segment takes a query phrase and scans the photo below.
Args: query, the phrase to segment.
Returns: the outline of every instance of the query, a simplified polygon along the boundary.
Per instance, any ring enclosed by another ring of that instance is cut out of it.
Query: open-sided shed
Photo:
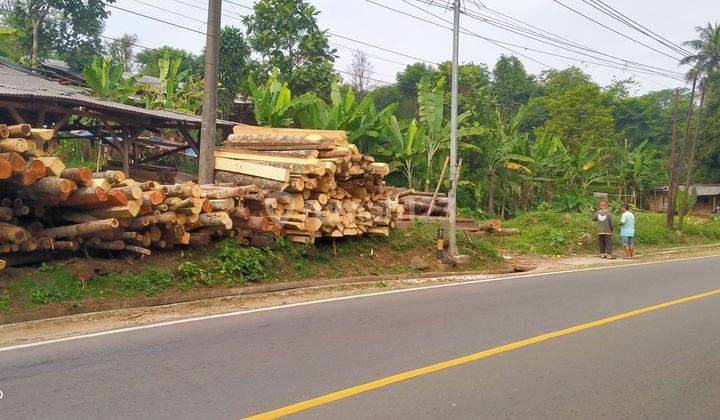
[[[199,116],[161,110],[151,110],[121,103],[99,99],[86,94],[81,88],[61,84],[46,78],[34,71],[5,61],[0,60],[0,121],[27,123],[37,127],[53,128],[61,136],[76,137],[72,132],[79,130],[89,133],[89,138],[102,142],[117,150],[122,158],[124,173],[129,174],[130,163],[148,163],[172,154],[185,151],[191,148],[198,152],[201,120]],[[139,158],[136,148],[137,144],[149,141],[141,138],[142,133],[151,132],[156,133],[163,129],[173,129],[182,136],[184,143],[166,142],[155,142],[150,144],[160,146],[157,153]],[[229,121],[217,120],[218,133],[223,138],[227,136],[235,123]]]

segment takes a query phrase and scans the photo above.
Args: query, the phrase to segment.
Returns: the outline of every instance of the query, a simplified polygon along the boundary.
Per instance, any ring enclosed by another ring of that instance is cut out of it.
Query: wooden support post
[[[13,107],[8,107],[5,109],[7,109],[11,116],[15,119],[18,124],[25,124],[26,122],[16,109]]]

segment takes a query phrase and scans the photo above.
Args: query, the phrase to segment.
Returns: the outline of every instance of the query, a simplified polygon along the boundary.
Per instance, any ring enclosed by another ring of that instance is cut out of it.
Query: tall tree
[[[101,47],[99,36],[102,31],[105,19],[110,14],[105,8],[105,4],[114,3],[116,0],[1,0],[0,9],[5,17],[17,24],[24,24],[17,29],[26,30],[32,34],[32,43],[28,52],[31,64],[35,67],[39,65],[43,49],[41,45],[50,46],[58,53],[68,60],[73,66],[82,68],[83,59],[87,54],[79,55],[78,52],[98,51]],[[42,37],[53,34],[53,39],[46,39]]]
[[[611,109],[602,103],[602,94],[599,86],[593,83],[585,83],[572,88],[549,102],[549,112],[550,116],[543,126],[535,129],[537,136],[558,136],[571,148],[586,144],[599,147],[607,147],[607,142],[612,140],[615,132]]]
[[[591,83],[590,76],[577,67],[572,66],[562,70],[552,70],[544,71],[541,75],[543,82],[543,88],[548,96],[553,97],[559,96],[571,89],[580,85]]]
[[[357,50],[353,53],[351,65],[347,68],[350,75],[350,81],[349,83],[351,87],[361,99],[371,90],[374,85],[373,79],[374,73],[374,67],[370,61],[366,53],[359,50]]]
[[[250,48],[244,37],[242,30],[238,28],[230,26],[225,26],[220,31],[219,70],[218,78],[220,86],[218,97],[218,109],[220,117],[224,118],[230,116],[234,109],[234,103],[239,94],[248,92],[246,84],[249,73],[248,65],[250,60]],[[201,62],[204,62],[204,57],[201,57]]]
[[[423,78],[423,77],[427,77],[432,84],[439,79],[440,75],[437,69],[431,65],[419,62],[407,66],[402,72],[398,72],[396,76],[397,84],[400,93],[406,97],[417,97],[418,91],[418,85]]]
[[[531,87],[528,75],[522,63],[517,57],[502,55],[493,69],[492,96],[503,122],[507,123],[516,115],[519,108],[529,100]]]
[[[252,48],[261,58],[260,67],[266,79],[274,68],[279,68],[282,80],[287,82],[290,89],[296,93],[316,92],[323,96],[329,96],[333,80],[337,79],[333,69],[336,50],[330,47],[326,31],[319,28],[317,23],[318,9],[303,0],[260,0],[254,4],[254,13],[244,17],[243,21],[247,28],[248,41]]]
[[[696,52],[685,57],[681,60],[681,64],[690,64],[693,66],[688,75],[696,80],[701,78],[701,97],[698,110],[697,121],[694,130],[693,138],[686,176],[685,187],[686,192],[690,191],[690,187],[695,160],[698,135],[702,124],[703,108],[708,86],[712,76],[720,69],[720,25],[708,23],[705,27],[697,27],[698,38],[683,43],[684,46],[692,49]],[[684,194],[683,199],[681,215],[685,214],[687,207],[688,194]],[[678,231],[682,234],[683,222],[684,217],[681,217],[678,226]]]
[[[124,62],[124,71],[129,72],[133,71],[135,58],[134,47],[138,40],[138,35],[126,33],[122,36],[107,43],[106,47],[108,55],[117,63]]]

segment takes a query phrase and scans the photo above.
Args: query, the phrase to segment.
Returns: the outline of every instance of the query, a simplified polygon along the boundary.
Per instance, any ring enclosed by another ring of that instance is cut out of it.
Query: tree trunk
[[[666,214],[666,226],[668,229],[672,229],[674,224],[674,217],[675,211],[674,200],[675,202],[674,180],[676,168],[676,142],[678,118],[679,88],[675,90],[673,122],[671,141],[671,147],[668,171],[668,190],[666,194],[667,199]]]
[[[494,215],[494,179],[493,175],[490,175],[488,179],[488,215],[491,217],[495,216]]]
[[[689,101],[684,130],[683,139],[681,145],[676,167],[675,176],[673,183],[674,192],[673,193],[674,197],[678,197],[681,175],[684,168],[684,162],[687,151],[691,121],[693,112],[697,78],[694,77],[691,92],[691,96]],[[675,201],[669,204],[675,209]]]
[[[691,153],[689,159],[685,185],[685,191],[681,208],[681,213],[678,225],[678,233],[682,235],[684,216],[686,214],[690,187],[695,159],[698,136],[702,121],[703,108],[704,104],[705,96],[707,90],[708,80],[704,79],[698,111],[697,120],[693,135],[693,139],[691,149]]]
[[[36,19],[32,21],[33,31],[33,39],[31,61],[33,68],[38,68],[40,63],[39,62],[39,38],[40,24],[40,20]]]

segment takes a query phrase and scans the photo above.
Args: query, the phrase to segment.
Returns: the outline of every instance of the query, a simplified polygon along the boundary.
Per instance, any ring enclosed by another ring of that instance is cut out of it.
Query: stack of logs
[[[253,216],[269,220],[284,229],[286,235],[291,241],[310,244],[318,237],[340,237],[367,234],[387,235],[397,216],[403,212],[403,206],[389,199],[384,180],[389,171],[388,164],[376,162],[371,156],[362,155],[355,145],[348,144],[345,131],[284,129],[244,126],[236,126],[226,142],[215,153],[215,180],[221,185],[257,185],[261,191],[251,200],[245,201]]]
[[[394,191],[400,202],[405,206],[406,210],[409,214],[417,215],[438,216],[447,217],[447,212],[448,198],[445,193],[419,192],[412,189],[403,189]]]
[[[151,181],[141,183],[127,178],[121,171],[106,171],[95,173],[86,168],[66,168],[61,159],[47,155],[43,150],[43,143],[51,139],[54,133],[47,129],[34,129],[25,124],[9,126],[0,124],[0,255],[0,267],[4,267],[7,260],[11,265],[34,262],[81,250],[87,252],[94,249],[132,252],[146,255],[151,253],[150,248],[171,248],[177,245],[205,245],[216,237],[236,237],[240,243],[247,243],[257,231],[274,231],[268,224],[249,216],[249,209],[243,205],[243,198],[257,199],[258,188],[254,186],[234,187],[188,183],[164,185]]]

